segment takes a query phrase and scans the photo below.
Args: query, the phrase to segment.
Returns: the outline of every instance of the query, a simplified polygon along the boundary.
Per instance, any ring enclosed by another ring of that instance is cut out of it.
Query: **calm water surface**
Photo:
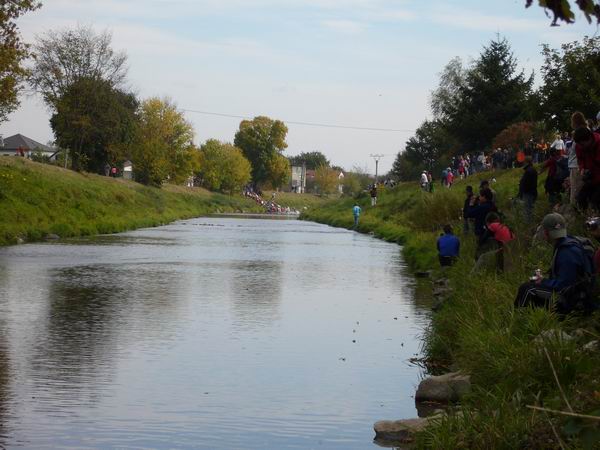
[[[374,447],[372,425],[377,419],[415,417],[414,390],[420,371],[406,361],[420,350],[417,338],[428,318],[414,297],[414,287],[406,272],[398,246],[347,231],[299,221],[204,218],[118,235],[58,243],[20,246],[0,249],[0,448],[134,448],[263,449],[362,449]]]

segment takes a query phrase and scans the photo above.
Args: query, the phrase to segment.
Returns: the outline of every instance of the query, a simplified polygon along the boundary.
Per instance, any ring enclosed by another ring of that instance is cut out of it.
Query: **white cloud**
[[[517,31],[533,31],[538,30],[542,27],[548,25],[539,20],[524,19],[507,16],[489,15],[477,12],[444,8],[441,10],[437,10],[431,16],[431,20],[435,23],[446,25],[457,28],[478,31],[496,31],[500,32]]]
[[[349,34],[354,34],[359,33],[363,31],[367,28],[366,24],[355,21],[349,20],[325,20],[321,22],[323,26],[334,31]]]

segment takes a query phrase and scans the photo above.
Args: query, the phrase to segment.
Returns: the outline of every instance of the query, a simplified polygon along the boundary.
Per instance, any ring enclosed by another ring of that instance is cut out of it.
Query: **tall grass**
[[[201,189],[194,189],[175,186],[166,186],[161,189],[151,188],[129,181],[98,176],[91,174],[80,174],[52,166],[35,163],[19,158],[0,157],[0,245],[13,244],[19,240],[36,241],[51,233],[64,237],[78,236],[119,232],[135,228],[154,226],[171,222],[178,219],[188,218],[216,212],[258,211],[257,206],[249,200],[212,193]]]
[[[542,405],[551,409],[568,410],[565,397],[575,412],[600,416],[600,353],[583,351],[581,347],[595,337],[600,340],[600,313],[590,317],[573,317],[561,321],[554,313],[540,309],[513,310],[513,303],[518,287],[535,269],[549,267],[552,249],[545,243],[535,243],[531,240],[535,226],[523,222],[521,212],[510,200],[516,195],[521,171],[517,169],[493,173],[497,181],[491,187],[497,192],[499,209],[505,214],[507,223],[515,230],[519,240],[512,270],[501,274],[491,271],[472,272],[476,244],[473,236],[461,237],[461,256],[456,265],[444,272],[454,290],[441,308],[432,314],[430,325],[424,333],[423,354],[437,366],[457,367],[471,375],[474,386],[473,393],[461,401],[460,412],[441,419],[418,436],[418,447],[442,449],[501,448],[600,448],[600,423],[533,411],[526,405]],[[377,207],[371,207],[369,198],[365,195],[357,199],[363,210],[358,230],[403,245],[404,258],[414,270],[433,270],[435,277],[440,276],[435,242],[444,224],[451,224],[460,236],[462,227],[461,213],[465,186],[470,184],[477,190],[481,178],[493,176],[488,173],[458,183],[450,189],[439,188],[432,194],[422,192],[416,184],[402,184],[394,189],[381,193]],[[308,211],[302,218],[352,228],[352,199],[344,199]],[[537,223],[549,210],[549,204],[542,194],[537,202],[535,214]],[[552,334],[543,339],[539,336],[549,330],[559,330],[579,336],[573,339],[561,339]],[[580,235],[583,231],[582,220],[575,217],[570,224],[570,231]]]

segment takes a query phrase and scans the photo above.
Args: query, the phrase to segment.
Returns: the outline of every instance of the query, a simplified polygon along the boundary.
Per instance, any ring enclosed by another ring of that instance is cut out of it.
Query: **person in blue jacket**
[[[356,205],[353,208],[354,224],[354,228],[355,230],[358,226],[360,214],[361,214],[362,210],[358,204],[354,204]]]
[[[453,231],[450,225],[445,225],[443,229],[444,233],[437,239],[437,246],[440,264],[442,267],[447,266],[451,266],[459,256],[460,248],[460,241],[458,237],[453,234]]]
[[[587,294],[592,291],[595,277],[592,258],[588,256],[580,240],[567,235],[566,222],[563,216],[557,213],[552,213],[545,216],[542,223],[545,239],[554,244],[554,250],[552,263],[548,278],[544,278],[540,270],[536,271],[536,275],[528,282],[521,285],[514,303],[515,307],[535,306],[549,308],[553,305],[555,310],[560,314],[568,314],[576,307],[579,300],[583,300],[585,309],[593,309],[595,301]]]

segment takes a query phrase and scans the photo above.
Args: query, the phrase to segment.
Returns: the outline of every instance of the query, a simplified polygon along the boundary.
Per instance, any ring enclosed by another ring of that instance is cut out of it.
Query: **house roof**
[[[0,147],[0,149],[7,150],[16,150],[22,148],[25,150],[33,150],[37,149],[41,151],[48,152],[55,152],[52,148],[20,134],[18,134],[5,138],[4,139],[4,148]]]

